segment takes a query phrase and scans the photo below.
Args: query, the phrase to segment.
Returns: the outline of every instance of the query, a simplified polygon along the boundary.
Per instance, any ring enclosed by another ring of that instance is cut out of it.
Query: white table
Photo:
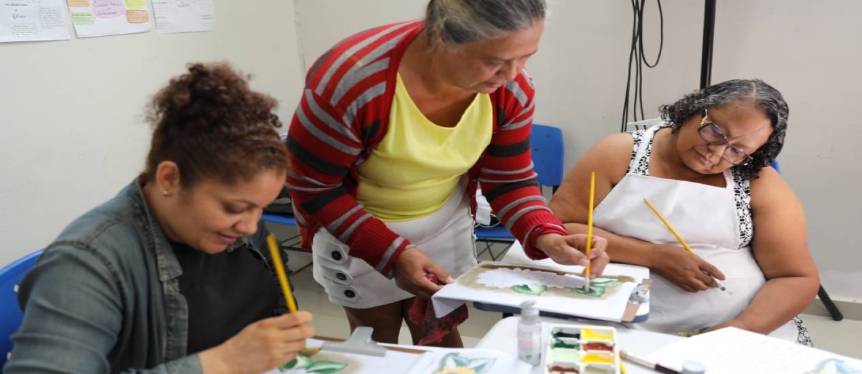
[[[682,337],[645,331],[628,329],[617,324],[586,323],[541,317],[543,323],[588,325],[616,327],[619,348],[636,355],[645,355],[673,342],[680,341]],[[474,348],[497,350],[517,356],[517,326],[519,317],[510,317],[502,320],[494,325]],[[650,374],[658,372],[641,367],[629,362],[624,363],[629,374]]]

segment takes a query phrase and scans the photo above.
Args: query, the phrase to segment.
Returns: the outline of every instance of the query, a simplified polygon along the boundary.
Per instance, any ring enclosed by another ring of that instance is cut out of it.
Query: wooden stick
[[[273,235],[270,233],[267,237],[267,241],[269,248],[272,260],[274,264],[279,282],[286,300],[289,311],[292,313],[296,312],[297,308],[291,291],[289,283],[280,254],[278,246]]]
[[[662,222],[666,227],[675,237],[683,247],[686,250],[693,254],[695,253],[684,240],[671,225],[648,199],[644,197],[644,201],[654,213]],[[715,277],[710,274],[708,274],[714,281],[719,287],[721,291],[725,291],[726,287]]]
[[[585,285],[584,287],[585,293],[589,293],[590,289],[590,257],[592,237],[593,221],[593,211],[595,192],[595,172],[591,172],[590,179],[590,187],[588,213],[587,232],[585,254],[588,262],[585,268]]]

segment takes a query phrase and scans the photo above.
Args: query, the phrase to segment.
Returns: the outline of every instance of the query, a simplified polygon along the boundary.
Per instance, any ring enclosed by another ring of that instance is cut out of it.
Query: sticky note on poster
[[[146,0],[67,0],[75,30],[79,38],[147,32],[151,29],[150,20],[149,5]]]
[[[74,25],[79,26],[89,26],[94,25],[95,21],[95,16],[90,13],[72,13],[71,18]]]
[[[145,23],[149,22],[149,18],[147,10],[127,10],[126,15],[127,21],[132,24],[138,24]]]
[[[146,8],[146,2],[143,0],[124,0],[127,8],[137,9]]]

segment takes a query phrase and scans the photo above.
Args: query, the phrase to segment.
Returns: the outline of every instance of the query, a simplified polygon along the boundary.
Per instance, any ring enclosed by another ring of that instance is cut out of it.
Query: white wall
[[[785,177],[802,200],[807,214],[810,246],[821,272],[822,283],[831,295],[862,302],[862,252],[858,249],[860,226],[862,222],[862,201],[858,194],[862,181],[862,155],[859,151],[859,121],[855,117],[862,101],[862,71],[862,29],[858,24],[858,15],[862,13],[862,2],[850,0],[808,1],[751,1],[737,0],[719,2],[718,22],[716,30],[716,58],[714,62],[714,81],[740,76],[757,76],[774,85],[784,94],[790,106],[789,127],[785,149],[779,157]]]
[[[426,0],[295,0],[296,6],[285,0],[256,0],[254,9],[235,0],[216,0],[219,25],[216,32],[191,34],[149,34],[56,42],[0,45],[0,197],[0,265],[46,244],[72,219],[112,195],[141,169],[150,131],[139,117],[147,98],[189,61],[228,60],[257,77],[252,84],[281,100],[281,117],[290,118],[302,85],[303,68],[336,41],[356,31],[391,22],[422,17]],[[862,255],[855,247],[857,226],[862,222],[862,204],[856,194],[861,175],[855,135],[862,74],[856,67],[862,66],[861,31],[853,15],[862,14],[862,3],[851,0],[806,1],[802,0],[723,0],[718,5],[713,82],[739,77],[760,77],[784,92],[792,113],[786,148],[780,157],[785,177],[803,201],[808,215],[811,246],[826,288],[838,299],[862,299]],[[555,0],[539,54],[528,64],[539,88],[536,121],[564,128],[569,168],[594,141],[619,129],[631,28],[631,10],[628,1],[589,1]],[[659,67],[645,72],[646,117],[657,116],[656,107],[698,87],[703,7],[702,1],[664,0],[665,46]],[[648,1],[646,38],[648,58],[653,59],[658,41],[656,4]],[[293,27],[294,10],[298,11],[299,35]]]
[[[855,233],[862,220],[862,204],[854,192],[860,185],[860,155],[854,134],[858,126],[854,110],[862,99],[859,89],[862,80],[857,66],[862,66],[862,30],[854,16],[862,13],[862,3],[851,0],[812,2],[805,0],[723,0],[718,3],[713,82],[734,78],[762,78],[783,92],[792,108],[786,147],[780,158],[785,176],[805,205],[809,220],[810,246],[822,274],[823,283],[833,297],[840,299],[862,299],[862,252],[857,250]],[[527,65],[538,86],[537,122],[563,127],[567,149],[567,169],[598,139],[619,129],[627,68],[632,16],[629,1],[589,1],[555,0],[539,52]],[[672,102],[699,86],[703,9],[702,1],[668,0],[662,2],[665,19],[665,44],[659,68],[646,70],[644,82],[646,118],[657,117],[657,105]],[[358,2],[343,0],[298,0],[301,44],[307,67],[330,45],[353,32],[389,22],[422,17],[426,0],[379,0]],[[658,15],[654,2],[647,1],[645,38],[648,60],[653,61],[658,44]]]
[[[5,264],[52,241],[63,227],[84,212],[113,196],[142,170],[145,154],[148,149],[150,129],[140,118],[147,100],[173,76],[182,73],[187,62],[225,60],[253,76],[252,87],[271,94],[282,102],[280,117],[290,118],[301,91],[302,78],[292,2],[281,0],[254,0],[254,7],[237,0],[216,0],[217,31],[187,34],[159,34],[155,33],[38,43],[0,44],[0,229],[0,264]]]

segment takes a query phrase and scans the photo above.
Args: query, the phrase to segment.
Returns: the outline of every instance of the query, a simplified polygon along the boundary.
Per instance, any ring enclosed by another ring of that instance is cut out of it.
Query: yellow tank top
[[[357,199],[370,214],[384,221],[395,222],[416,219],[433,213],[449,199],[458,187],[460,177],[468,172],[490,143],[493,129],[493,109],[489,94],[477,94],[456,125],[450,128],[436,125],[422,114],[411,99],[399,75],[397,76],[394,99],[391,106],[388,129],[382,140],[371,152],[369,158],[358,167],[359,181]]]

